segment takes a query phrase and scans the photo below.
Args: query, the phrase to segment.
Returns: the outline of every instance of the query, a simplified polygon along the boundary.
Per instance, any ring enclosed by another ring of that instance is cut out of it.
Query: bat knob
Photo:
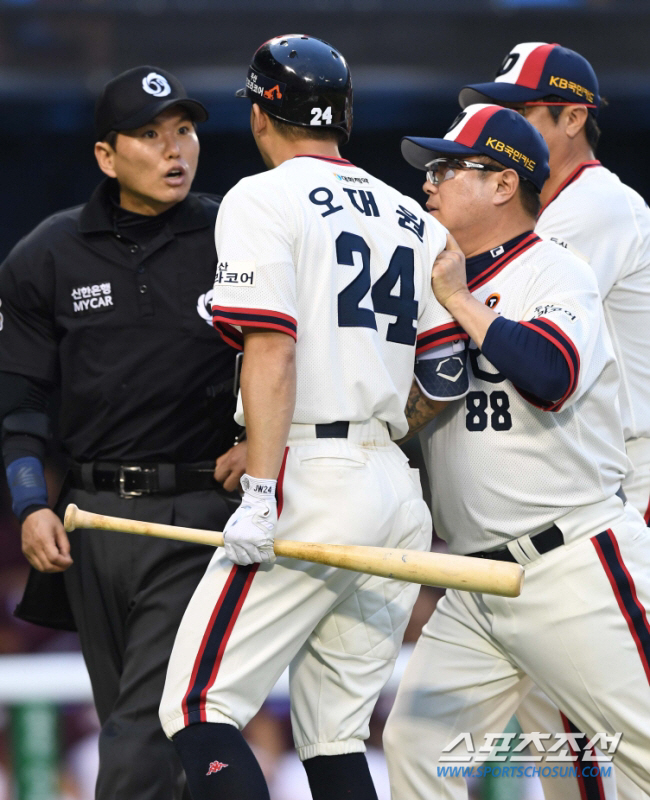
[[[76,515],[79,510],[76,504],[69,504],[66,508],[64,518],[64,527],[67,532],[75,531],[76,527]]]

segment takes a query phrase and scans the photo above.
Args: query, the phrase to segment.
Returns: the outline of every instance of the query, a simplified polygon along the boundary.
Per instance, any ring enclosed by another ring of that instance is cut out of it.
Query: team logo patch
[[[511,70],[517,62],[519,58],[519,53],[514,53],[514,52],[507,55],[504,59],[495,77],[499,77],[505,74]]]
[[[77,287],[71,290],[72,308],[74,314],[79,315],[109,311],[114,309],[111,282]]]
[[[251,261],[233,261],[231,262],[218,262],[214,286],[232,286],[240,288],[245,287],[255,287],[255,262]]]
[[[500,300],[500,296],[497,292],[492,294],[485,300],[485,305],[492,309],[497,305]]]
[[[220,772],[223,769],[229,766],[228,764],[218,761],[210,762],[208,771],[206,774],[206,776]]]
[[[447,132],[447,134],[454,130],[464,120],[467,115],[467,111],[461,111],[457,116],[452,122]]]
[[[169,95],[171,92],[171,88],[166,78],[158,73],[150,72],[142,81],[142,87],[144,91],[156,97],[163,97]]]
[[[213,289],[199,296],[196,309],[199,316],[211,327],[213,326],[212,315]]]

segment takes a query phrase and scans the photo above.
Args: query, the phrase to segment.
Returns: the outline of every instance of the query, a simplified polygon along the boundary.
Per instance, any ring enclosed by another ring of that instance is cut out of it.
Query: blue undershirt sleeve
[[[481,350],[484,356],[507,378],[518,388],[545,402],[557,401],[568,392],[571,377],[568,364],[558,347],[534,330],[519,323],[499,316],[488,328]]]

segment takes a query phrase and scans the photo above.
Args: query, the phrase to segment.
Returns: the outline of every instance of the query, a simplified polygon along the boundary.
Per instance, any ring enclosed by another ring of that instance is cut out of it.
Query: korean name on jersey
[[[214,325],[230,343],[241,348],[241,326],[260,327],[285,332],[297,339],[297,396],[294,423],[327,423],[335,421],[363,421],[374,417],[387,422],[395,439],[408,431],[404,410],[414,372],[414,357],[467,337],[434,296],[431,287],[431,269],[436,256],[445,246],[447,231],[415,202],[344,160],[298,156],[267,172],[242,180],[224,198],[216,223],[216,243],[219,261],[213,296]],[[447,382],[439,393],[447,398],[461,396],[466,390],[461,379]],[[240,405],[236,419],[244,422]]]

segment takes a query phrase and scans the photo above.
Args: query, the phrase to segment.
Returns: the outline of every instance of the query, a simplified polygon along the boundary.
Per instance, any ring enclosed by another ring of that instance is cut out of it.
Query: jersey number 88
[[[466,397],[466,406],[467,410],[466,421],[466,428],[470,431],[484,431],[488,426],[488,394],[483,391],[472,391]],[[499,390],[489,393],[489,402],[492,412],[489,416],[489,421],[492,429],[496,431],[506,431],[512,428],[512,419],[509,409],[509,399],[507,393]]]

